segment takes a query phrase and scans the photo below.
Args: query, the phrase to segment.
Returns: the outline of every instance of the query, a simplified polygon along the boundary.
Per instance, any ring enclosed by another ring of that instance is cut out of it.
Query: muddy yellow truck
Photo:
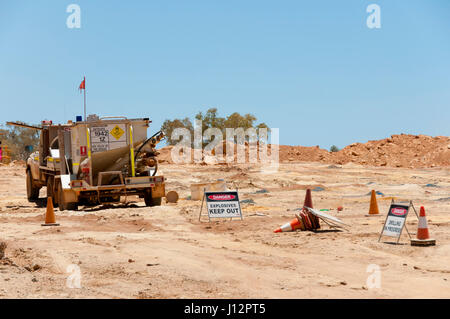
[[[54,124],[50,121],[43,121],[41,126],[31,126],[15,122],[6,123],[40,130],[40,139],[39,150],[31,154],[27,160],[26,171],[26,178],[27,196],[29,201],[36,201],[39,197],[40,188],[47,187],[47,197],[52,197],[54,206],[62,210],[77,210],[80,205],[90,206],[108,203],[118,203],[123,199],[127,202],[127,196],[137,195],[143,198],[147,206],[159,206],[165,194],[165,177],[158,175],[158,166],[156,146],[164,136],[162,132],[158,132],[147,139],[147,131],[151,122],[148,118],[127,119],[126,117],[106,117],[100,118],[95,115],[91,115],[84,121],[78,117],[76,122],[69,121],[65,124]]]

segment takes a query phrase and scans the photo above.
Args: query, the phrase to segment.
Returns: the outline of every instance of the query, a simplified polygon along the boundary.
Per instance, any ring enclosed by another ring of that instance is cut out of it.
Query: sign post
[[[202,215],[203,203],[206,202],[206,206],[208,214],[209,221],[211,221],[211,218],[231,218],[240,217],[241,221],[243,218],[238,195],[238,191],[230,191],[210,192],[206,192],[204,188],[204,193],[201,207],[199,215],[199,222]]]
[[[407,228],[406,227],[406,221],[410,206],[416,211],[411,200],[409,203],[396,203],[392,200],[383,228],[380,234],[378,242],[379,242],[382,236],[386,236],[393,237],[397,238],[396,244],[398,244],[400,238],[402,233],[403,228],[405,228],[407,232],[409,237],[411,237]]]

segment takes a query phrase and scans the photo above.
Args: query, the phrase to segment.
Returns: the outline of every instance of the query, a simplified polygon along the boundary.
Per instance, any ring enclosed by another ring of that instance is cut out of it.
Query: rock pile
[[[432,137],[424,135],[413,135],[402,134],[398,135],[393,135],[389,138],[378,140],[370,141],[366,143],[354,143],[337,152],[330,152],[317,146],[315,147],[295,146],[279,145],[279,158],[280,162],[318,162],[343,165],[349,163],[353,163],[368,166],[380,166],[393,167],[416,168],[439,167],[450,166],[450,138],[445,136]],[[157,159],[163,163],[173,163],[171,153],[173,146],[168,146],[159,150],[161,154]],[[248,162],[248,145],[246,145],[246,162]],[[204,158],[205,164],[212,164],[211,160]],[[224,144],[224,153],[228,144]],[[235,149],[235,154],[237,153],[236,145],[233,145]]]

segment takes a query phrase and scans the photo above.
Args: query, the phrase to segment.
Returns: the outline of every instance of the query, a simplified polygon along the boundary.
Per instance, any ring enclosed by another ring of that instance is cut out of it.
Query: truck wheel
[[[54,196],[58,194],[56,193],[55,195],[54,187],[54,180],[53,176],[49,176],[47,179],[47,198],[51,196],[52,198],[53,206],[56,207],[58,206],[58,202],[56,197]]]
[[[39,199],[39,192],[40,188],[33,185],[33,181],[31,171],[28,169],[27,168],[26,175],[27,173],[26,181],[27,195],[28,201],[33,202]]]
[[[58,183],[58,192],[57,190],[58,196],[58,203],[59,209],[60,211],[69,210],[78,210],[78,203],[74,202],[68,202],[70,203],[65,202],[63,196],[63,192],[62,188],[61,183]]]
[[[155,206],[161,206],[161,197],[157,198],[152,198],[152,195],[150,190],[149,192],[145,192],[144,197],[144,199],[146,206],[152,207]]]

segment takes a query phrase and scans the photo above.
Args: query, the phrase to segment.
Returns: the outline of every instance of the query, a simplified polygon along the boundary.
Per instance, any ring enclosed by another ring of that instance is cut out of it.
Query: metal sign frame
[[[319,218],[329,226],[329,227],[334,228],[341,228],[347,230],[345,227],[350,227],[350,225],[348,225],[343,222],[336,217],[332,216],[320,211],[307,207],[306,208],[310,213]]]
[[[237,188],[235,191],[228,191],[212,192],[215,193],[223,193],[236,192],[238,196],[237,197],[237,198],[239,209],[240,220],[244,220],[243,219],[242,211],[239,199],[238,190]],[[206,188],[203,189],[203,194],[201,208],[199,214],[199,219],[197,220],[201,221],[202,211],[205,202],[206,194]],[[208,215],[209,222],[211,221],[211,217],[208,210]],[[230,217],[230,222],[233,218],[237,218],[237,216],[233,216],[235,217]],[[227,217],[212,217],[215,218],[229,218]]]
[[[391,213],[392,205],[406,206],[407,208],[406,216],[404,218],[404,222],[399,234],[397,238],[397,240],[395,244],[398,244],[402,234],[403,230],[403,228],[405,228],[410,239],[411,239],[411,236],[407,228],[406,223],[410,208],[412,207],[414,211],[417,218],[418,218],[418,215],[411,199],[408,204],[403,204],[406,202],[398,202],[396,203],[392,198],[388,213],[384,223],[378,241],[379,243],[381,239],[382,238],[387,221],[390,215],[389,216],[390,211]],[[395,236],[391,236],[389,237],[393,237]]]

